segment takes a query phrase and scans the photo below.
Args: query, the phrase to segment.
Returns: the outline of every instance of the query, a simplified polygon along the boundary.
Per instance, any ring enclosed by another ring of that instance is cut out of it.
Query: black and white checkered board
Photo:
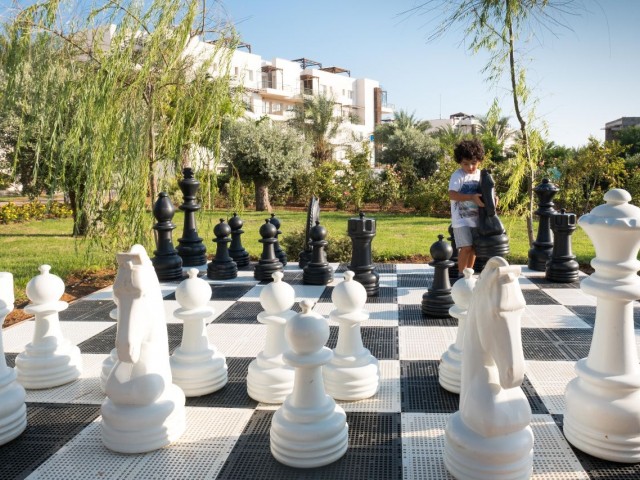
[[[380,360],[381,384],[377,396],[360,402],[339,402],[346,411],[349,428],[349,450],[341,460],[323,468],[299,470],[283,466],[272,458],[269,447],[269,428],[276,406],[259,404],[246,395],[247,365],[263,347],[266,327],[255,320],[262,309],[258,301],[261,288],[247,268],[234,281],[212,282],[212,303],[217,315],[206,327],[211,342],[226,356],[229,369],[229,384],[220,391],[203,397],[187,399],[187,430],[179,441],[161,450],[141,455],[123,455],[107,451],[100,440],[100,406],[104,398],[99,388],[100,365],[114,345],[115,324],[108,314],[114,307],[109,288],[74,303],[60,315],[63,335],[80,346],[85,367],[81,379],[60,388],[27,392],[28,427],[20,437],[0,448],[0,478],[77,479],[99,478],[270,479],[378,479],[450,479],[443,465],[443,433],[449,415],[457,409],[458,397],[442,389],[437,382],[438,360],[455,338],[455,319],[425,319],[420,312],[421,296],[431,283],[433,272],[429,265],[377,265],[380,275],[380,296],[368,299],[369,320],[362,325],[363,343]],[[520,281],[527,305],[522,321],[523,348],[527,362],[523,387],[532,407],[535,439],[534,478],[555,479],[640,479],[640,465],[615,464],[596,459],[571,448],[562,435],[565,384],[574,376],[573,364],[588,354],[595,315],[595,298],[582,293],[577,284],[553,284],[545,281],[543,273],[524,270]],[[336,279],[327,287],[302,285],[302,272],[294,265],[287,265],[284,279],[294,287],[297,301],[307,298],[317,302],[314,310],[329,317],[332,286],[341,281],[345,267],[336,265]],[[7,362],[13,366],[15,357],[32,338],[34,321],[26,321],[3,331]],[[182,324],[171,315],[178,306],[173,293],[177,284],[163,284],[171,351],[181,342]],[[332,324],[328,347],[335,347],[338,328]],[[636,317],[636,339],[640,346],[640,315]]]

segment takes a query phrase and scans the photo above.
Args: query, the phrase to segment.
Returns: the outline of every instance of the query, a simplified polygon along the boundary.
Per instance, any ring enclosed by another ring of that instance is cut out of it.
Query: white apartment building
[[[267,60],[256,54],[238,49],[233,53],[231,61],[231,73],[234,82],[244,87],[246,113],[249,118],[257,119],[266,116],[276,121],[283,121],[292,118],[295,105],[302,103],[305,96],[312,95],[324,95],[334,100],[334,116],[343,116],[345,120],[338,135],[334,140],[336,160],[344,160],[347,146],[358,147],[363,140],[369,140],[372,154],[375,150],[373,143],[373,131],[386,115],[393,115],[393,106],[386,103],[386,93],[380,86],[378,81],[365,78],[352,78],[348,70],[336,67],[323,67],[320,63],[304,58],[289,60],[278,58]]]

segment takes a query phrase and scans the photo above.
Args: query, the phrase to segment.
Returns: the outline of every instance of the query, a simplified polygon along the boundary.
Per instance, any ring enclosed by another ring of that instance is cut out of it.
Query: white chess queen
[[[501,479],[527,479],[532,475],[533,455],[533,434],[530,426],[531,410],[527,399],[520,387],[524,377],[525,364],[521,340],[521,315],[526,304],[518,283],[519,267],[510,265],[500,257],[493,257],[487,263],[474,288],[468,312],[463,351],[460,408],[448,421],[445,433],[445,447],[444,462],[450,473],[458,479],[496,480]]]
[[[141,245],[134,245],[128,253],[117,254],[118,270],[113,289],[117,302],[117,323],[116,346],[118,359],[107,379],[105,387],[107,397],[101,407],[102,419],[102,438],[106,448],[123,453],[140,453],[158,449],[178,439],[185,429],[185,395],[179,387],[173,384],[169,360],[168,341],[162,296],[158,279],[150,259]]]

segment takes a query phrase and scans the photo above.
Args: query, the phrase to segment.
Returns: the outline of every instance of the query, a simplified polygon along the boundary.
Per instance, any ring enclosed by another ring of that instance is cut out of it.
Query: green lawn
[[[65,280],[71,273],[80,270],[95,270],[114,264],[116,252],[89,250],[87,243],[74,239],[70,234],[72,227],[72,219],[61,219],[28,222],[18,224],[0,225],[0,271],[13,272],[17,302],[26,300],[24,289],[28,281],[38,273],[38,266],[45,263],[52,266],[52,272]],[[447,235],[448,220],[408,214],[375,213],[368,215],[376,220],[377,234],[372,244],[374,261],[386,261],[410,258],[415,255],[429,255],[429,248],[437,239],[438,234]],[[503,216],[502,219],[510,239],[510,254],[507,259],[512,263],[527,264],[528,244],[524,219]],[[241,214],[244,224],[243,245],[254,258],[260,255],[263,246],[259,241],[259,229],[269,215],[264,212],[247,212]],[[344,212],[322,211],[320,215],[321,222],[329,232],[329,241],[346,235],[348,219],[356,215]],[[220,217],[229,218],[230,212],[215,212],[198,215],[198,232],[205,240],[208,253],[214,253],[213,228]],[[573,251],[579,263],[586,264],[593,258],[594,252],[591,243],[582,229],[578,228],[573,236]],[[275,211],[282,224],[283,238],[288,232],[302,231],[306,220],[306,212]],[[182,233],[182,212],[177,211],[173,221],[177,226],[173,237],[175,246]],[[288,253],[290,259],[296,262],[298,251]],[[154,256],[151,249],[149,255]]]

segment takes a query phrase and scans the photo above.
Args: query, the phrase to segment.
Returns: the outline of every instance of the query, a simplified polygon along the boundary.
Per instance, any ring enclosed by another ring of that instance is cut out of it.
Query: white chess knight
[[[187,397],[202,396],[216,391],[224,387],[228,381],[226,358],[214,346],[209,344],[206,331],[206,319],[212,317],[215,311],[207,304],[211,297],[211,288],[206,281],[197,277],[199,270],[191,267],[188,271],[188,278],[179,284],[175,293],[177,302],[180,306],[174,313],[175,317],[183,320],[184,324],[181,344],[170,357],[171,370],[174,383],[181,387]]]
[[[62,336],[58,313],[68,308],[68,303],[59,300],[64,293],[64,283],[58,276],[51,274],[49,265],[43,265],[39,267],[40,274],[31,279],[26,287],[26,295],[32,302],[24,309],[26,313],[35,315],[33,339],[16,358],[15,363],[18,382],[28,389],[44,389],[60,386],[75,380],[80,376],[82,369],[82,359],[80,349]]]
[[[368,398],[376,394],[379,386],[379,370],[378,361],[363,345],[360,326],[362,322],[368,319],[369,315],[364,309],[367,297],[367,292],[363,285],[354,280],[354,272],[346,271],[344,275],[344,281],[334,287],[332,294],[332,302],[337,308],[330,313],[330,318],[339,324],[338,341],[333,351],[334,355],[330,362],[323,366],[323,374],[325,386],[327,393],[336,399],[352,401]]]
[[[109,355],[103,362],[101,367],[100,382],[100,388],[103,394],[106,394],[106,382],[110,373],[118,359],[117,350],[114,346]],[[110,318],[117,321],[117,307],[110,311]],[[117,302],[117,300],[114,296],[114,302]]]
[[[124,453],[141,453],[164,447],[181,436],[185,428],[185,397],[183,391],[173,383],[169,361],[168,340],[162,296],[158,279],[150,259],[141,245],[134,245],[129,252],[117,254],[118,270],[112,292],[117,299],[117,323],[116,346],[118,359],[107,379],[105,388],[107,397],[101,406],[102,420],[102,439],[105,446],[114,451]]]
[[[285,326],[285,335],[291,349],[284,354],[285,361],[296,369],[293,390],[273,416],[270,437],[271,452],[278,461],[286,465],[299,468],[312,468],[330,464],[343,456],[348,447],[348,427],[344,410],[325,392],[322,376],[322,366],[332,358],[333,352],[328,348],[323,346],[329,338],[329,327],[325,318],[311,311],[313,303],[305,299],[301,304],[302,312],[294,316]]]
[[[24,431],[27,425],[25,397],[25,390],[16,380],[16,374],[13,368],[7,366],[3,347],[2,326],[7,315],[12,311],[14,302],[13,283],[13,275],[8,272],[0,272],[0,446],[14,439]]]
[[[249,365],[247,379],[247,391],[250,397],[257,401],[267,403],[282,403],[292,390],[294,381],[294,369],[285,363],[283,355],[285,351],[289,349],[285,336],[285,327],[288,320],[293,317],[296,313],[290,310],[294,303],[295,297],[294,289],[288,284],[282,281],[283,272],[273,272],[273,281],[263,288],[260,294],[260,301],[264,311],[259,313],[257,317],[258,321],[267,326],[267,330],[264,348]]]
[[[449,310],[449,314],[458,320],[458,325],[456,339],[454,343],[450,345],[448,349],[442,356],[439,366],[439,382],[442,387],[450,392],[459,394],[461,381],[462,354],[464,342],[464,335],[469,304],[471,299],[472,293],[476,280],[473,276],[474,271],[470,268],[465,268],[463,272],[464,277],[458,280],[452,287],[451,292],[455,304]]]
[[[591,262],[595,272],[581,283],[582,291],[597,297],[596,317],[591,346],[588,357],[577,362],[575,368],[577,377],[570,381],[565,392],[566,408],[564,419],[564,433],[568,441],[576,447],[596,457],[612,461],[631,463],[640,462],[640,370],[634,332],[633,302],[640,297],[640,279],[637,274],[640,266],[637,256],[640,245],[640,208],[629,204],[631,197],[626,190],[614,189],[607,192],[604,197],[606,204],[598,206],[578,220],[594,245],[596,256]]]
[[[525,303],[518,281],[520,266],[510,266],[502,257],[493,257],[487,263],[474,288],[469,309],[464,338],[460,410],[451,416],[446,426],[444,460],[446,468],[457,479],[497,480],[504,479],[527,479],[532,475],[534,438],[530,425],[531,411],[527,398],[520,387],[524,377],[525,364],[521,340],[521,317]]]

